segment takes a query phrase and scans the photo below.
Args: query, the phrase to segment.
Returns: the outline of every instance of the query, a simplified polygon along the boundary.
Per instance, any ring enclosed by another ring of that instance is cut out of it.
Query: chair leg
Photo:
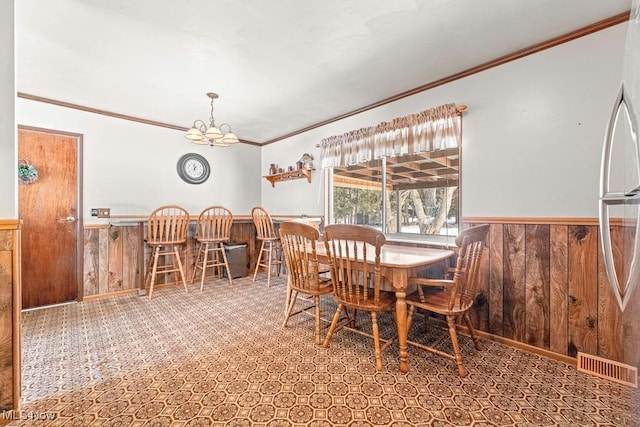
[[[282,248],[280,244],[276,244],[275,253],[276,253],[277,261],[278,261],[276,266],[277,268],[277,277],[278,275],[279,277],[282,272],[282,258],[283,252]]]
[[[151,253],[147,262],[144,281],[145,285],[149,282],[151,274],[152,269],[155,250],[155,247],[152,247]]]
[[[212,253],[210,256],[211,262],[216,265],[211,266],[213,269],[212,274],[218,279],[222,278],[223,272],[223,271],[220,265],[219,265],[221,261],[220,255],[218,252],[217,244],[216,246],[215,243],[213,247],[209,249]]]
[[[407,317],[407,331],[410,331],[411,326],[413,317],[415,310],[415,306],[411,305],[409,305],[409,311]]]
[[[455,316],[447,316],[447,321],[450,335],[453,347],[455,358],[458,368],[459,377],[463,378],[467,375],[464,367],[461,353],[457,337],[455,321]]]
[[[474,343],[475,347],[477,351],[482,351],[482,347],[480,343],[479,339],[476,334],[472,324],[468,315],[469,314],[465,312],[463,316],[464,321],[469,331],[471,337]]]
[[[265,241],[263,240],[261,244],[261,246],[257,260],[253,278],[253,281],[257,280],[256,279],[257,274],[258,270],[262,263],[262,259],[265,248]]]
[[[204,285],[204,280],[205,278],[208,259],[209,249],[209,243],[205,243],[204,245],[203,252],[203,259],[201,267],[202,270],[201,275],[201,281],[200,279],[201,284],[200,288],[202,292],[203,291]]]
[[[381,371],[382,369],[382,363],[380,345],[379,330],[377,318],[377,312],[371,312],[372,330],[373,334],[374,346],[374,351],[376,366],[376,370]]]
[[[191,278],[190,283],[193,284],[198,267],[199,268],[201,256],[202,255],[203,243],[199,243],[198,251],[197,256],[195,261]]]
[[[153,261],[151,273],[151,277],[149,289],[149,298],[151,301],[153,289],[156,277],[157,265],[159,256],[160,248],[161,247],[157,246],[153,248],[152,258],[153,256]]]
[[[288,291],[287,308],[285,315],[285,319],[283,323],[283,327],[286,327],[292,311],[293,311],[297,297],[298,292],[294,290],[290,290],[292,291]]]
[[[317,294],[312,298],[314,299],[315,313],[315,344],[320,346],[321,342],[321,338],[320,315],[320,298]]]
[[[228,259],[225,252],[223,243],[221,242],[220,242],[216,244],[219,246],[219,250],[221,251],[224,263],[224,265],[226,269],[230,285],[233,285],[233,282],[231,272],[229,266]]]
[[[174,245],[174,254],[176,258],[181,279],[183,283],[186,292],[188,292],[188,289],[186,280],[184,276],[184,272],[182,264],[180,257],[180,254],[177,245]]]
[[[267,286],[270,287],[270,282],[272,266],[273,254],[273,242],[269,242],[268,246],[269,246],[268,252],[267,271]]]
[[[287,288],[285,301],[285,305],[284,314],[286,319],[287,315],[289,309],[289,305],[291,297],[292,292],[293,292],[288,282],[287,283]]]
[[[176,256],[176,252],[177,248],[174,244],[171,248],[171,262],[174,280],[176,285],[179,285],[180,279],[180,268],[181,270],[180,263],[178,262],[179,258],[179,253],[178,251],[178,256]]]
[[[344,308],[344,305],[340,304],[339,305],[335,313],[329,330],[327,334],[323,343],[323,348],[328,348],[329,346],[329,342],[337,326],[340,316],[341,313]]]

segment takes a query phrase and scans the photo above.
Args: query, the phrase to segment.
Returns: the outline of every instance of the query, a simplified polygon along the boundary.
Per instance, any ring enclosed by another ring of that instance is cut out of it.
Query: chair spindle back
[[[451,309],[458,303],[461,308],[469,307],[473,302],[476,295],[479,281],[479,272],[481,264],[481,260],[486,237],[489,231],[489,225],[481,225],[464,230],[456,237],[456,245],[460,248],[453,277],[454,285],[450,296],[449,309]]]
[[[231,229],[233,220],[233,216],[230,210],[221,206],[211,206],[200,213],[197,224],[197,236],[200,241],[226,241],[230,239]]]
[[[359,306],[372,298],[376,305],[380,300],[380,286],[381,282],[380,259],[381,249],[386,241],[384,234],[376,229],[359,225],[336,224],[326,226],[324,230],[324,239],[326,251],[329,261],[334,290],[334,295],[337,300],[349,306]]]
[[[254,207],[252,210],[252,217],[256,230],[258,239],[272,239],[277,238],[277,236],[274,229],[273,222],[268,212],[264,208],[260,207]]]
[[[303,291],[311,289],[317,289],[319,280],[319,265],[316,250],[316,243],[319,238],[319,233],[317,229],[310,225],[302,223],[288,221],[281,224],[279,230],[280,237],[284,253],[288,276],[289,283],[292,288]]]
[[[189,213],[182,207],[175,205],[166,205],[158,208],[152,212],[148,219],[147,234],[147,242],[150,244],[160,244],[165,245],[180,244],[186,242],[186,236],[190,218]]]

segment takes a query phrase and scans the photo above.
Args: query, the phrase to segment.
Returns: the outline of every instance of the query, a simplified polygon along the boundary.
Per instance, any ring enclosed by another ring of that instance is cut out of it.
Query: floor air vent
[[[637,368],[617,362],[600,357],[578,352],[577,369],[580,371],[586,372],[598,377],[611,380],[618,383],[631,386],[637,388],[638,384],[637,378]]]

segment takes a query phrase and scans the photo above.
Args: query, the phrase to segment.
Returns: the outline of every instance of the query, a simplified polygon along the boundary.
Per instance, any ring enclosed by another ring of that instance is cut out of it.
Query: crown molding
[[[150,120],[129,115],[109,111],[86,106],[36,95],[22,92],[18,92],[16,97],[59,106],[66,108],[74,109],[91,113],[149,125],[186,132],[188,128],[157,121]],[[250,145],[261,146],[261,144],[251,141],[240,139],[239,142]]]

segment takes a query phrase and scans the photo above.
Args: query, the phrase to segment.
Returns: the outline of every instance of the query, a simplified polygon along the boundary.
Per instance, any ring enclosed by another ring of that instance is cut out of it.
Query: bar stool
[[[181,279],[187,292],[188,290],[180,255],[180,247],[186,243],[186,235],[190,219],[189,213],[184,208],[174,205],[166,205],[158,208],[152,212],[147,221],[147,244],[153,249],[147,265],[145,280],[145,284],[150,278],[149,291],[149,299],[151,299],[154,285],[158,274],[163,274],[174,273],[176,284]],[[166,260],[167,255],[171,257],[171,264],[165,262],[160,266],[158,262],[161,255]]]
[[[203,291],[205,275],[207,268],[213,268],[214,274],[221,278],[222,274],[222,267],[226,268],[227,276],[229,279],[229,284],[233,284],[231,274],[223,243],[230,240],[231,229],[233,218],[232,213],[226,208],[219,206],[211,206],[203,210],[200,214],[197,221],[197,230],[196,239],[199,243],[199,247],[191,280],[192,284],[197,271],[201,268],[201,291]]]
[[[268,212],[263,207],[254,207],[252,210],[252,216],[254,224],[256,228],[257,235],[257,239],[261,241],[261,248],[257,260],[253,278],[255,282],[259,267],[265,267],[267,270],[267,284],[269,288],[272,269],[275,268],[278,276],[284,263],[282,256],[282,248],[280,240],[274,229],[273,222]]]

